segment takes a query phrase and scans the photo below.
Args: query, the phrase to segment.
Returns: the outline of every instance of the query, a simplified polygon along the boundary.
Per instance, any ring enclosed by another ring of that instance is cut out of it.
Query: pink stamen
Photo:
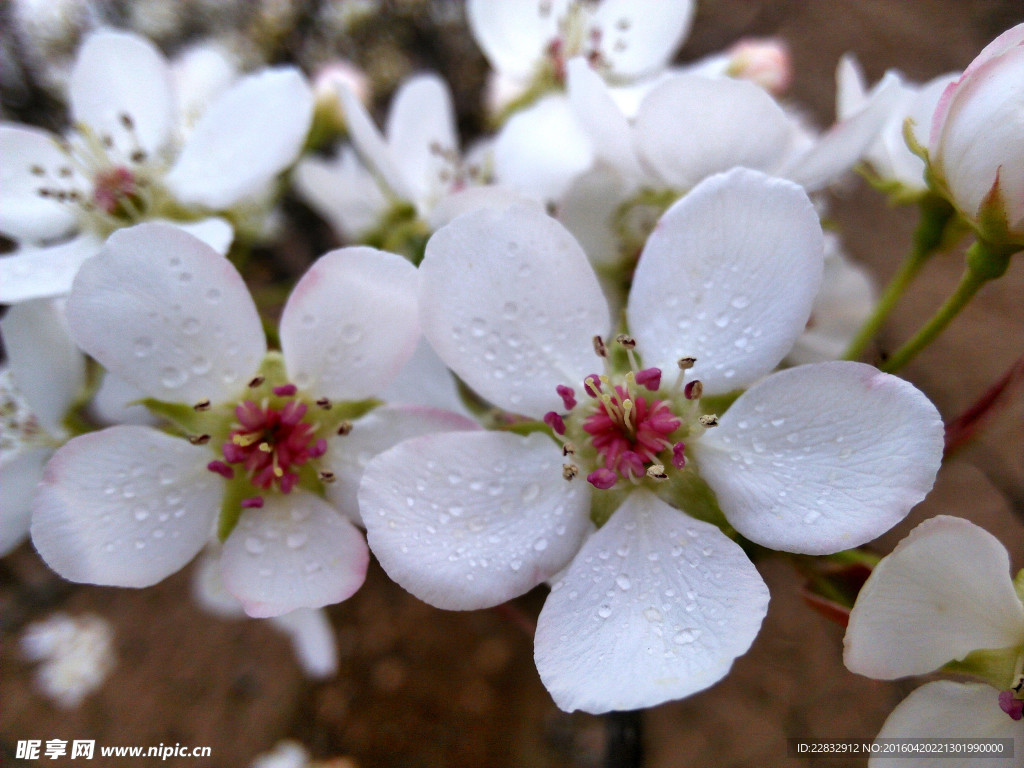
[[[1000,691],[998,698],[1000,708],[1014,721],[1020,721],[1024,716],[1024,700],[1017,699],[1012,690]]]
[[[564,435],[566,430],[563,418],[558,413],[551,411],[544,415],[543,420],[553,431],[559,435]]]
[[[568,386],[562,385],[557,385],[556,390],[557,394],[562,398],[563,404],[566,410],[571,410],[575,407],[577,403],[574,390]]]
[[[635,379],[638,385],[642,386],[653,392],[659,391],[662,373],[659,368],[651,368],[638,371],[635,375]]]
[[[597,374],[591,374],[584,379],[584,389],[587,395],[591,397],[596,397],[602,391],[600,382]]]
[[[297,388],[293,383],[279,386],[273,388],[273,393],[278,396],[283,397],[289,397],[294,396],[297,392]]]
[[[672,447],[672,464],[678,469],[682,469],[685,467],[686,461],[684,453],[685,449],[685,444],[682,442],[677,442]]]
[[[117,213],[123,199],[138,193],[138,185],[132,172],[126,168],[118,166],[96,174],[93,180],[93,202],[100,210],[111,215]]]
[[[597,488],[603,490],[611,489],[617,482],[617,477],[616,473],[609,469],[602,467],[590,473],[587,477],[587,481]]]
[[[258,508],[262,508],[264,505],[264,500],[261,496],[243,499],[240,504],[243,509]]]
[[[216,460],[210,462],[207,466],[208,470],[217,474],[218,474],[227,479],[233,479],[234,475],[234,470],[223,462]]]

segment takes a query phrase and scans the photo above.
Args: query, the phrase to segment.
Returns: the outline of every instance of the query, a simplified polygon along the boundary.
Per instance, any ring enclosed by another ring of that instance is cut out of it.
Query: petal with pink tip
[[[570,481],[563,479],[561,451],[548,437],[536,433],[525,437],[497,432],[449,432],[410,439],[377,456],[367,465],[359,493],[359,503],[371,548],[391,578],[420,599],[441,608],[463,610],[494,606],[528,591],[562,569],[577,550],[588,526],[590,487],[580,478]]]
[[[715,526],[695,520],[645,491],[634,491],[600,530],[588,539],[565,573],[556,581],[539,617],[535,642],[535,658],[540,676],[559,707],[566,711],[582,710],[593,714],[652,706],[701,691],[726,676],[735,658],[745,652],[756,637],[768,606],[768,589],[745,553]]]
[[[204,467],[210,451],[146,427],[120,426],[74,438],[56,452],[46,468],[34,502],[31,531],[34,545],[51,568],[70,581],[113,586],[144,587],[157,583],[186,565],[212,536],[214,519],[223,495],[223,481]]]
[[[173,226],[157,224],[143,224],[114,232],[101,252],[82,266],[68,300],[67,314],[75,342],[97,360],[151,397],[165,401],[191,404],[207,399],[218,404],[237,394],[255,373],[267,350],[261,322],[244,282],[231,263],[205,243]]]
[[[259,618],[278,616],[300,608],[316,608],[340,602],[351,596],[363,584],[368,563],[368,550],[362,535],[346,517],[317,496],[296,488],[289,494],[268,494],[262,508],[245,510],[223,547],[221,562],[224,586],[242,602],[248,615]]]

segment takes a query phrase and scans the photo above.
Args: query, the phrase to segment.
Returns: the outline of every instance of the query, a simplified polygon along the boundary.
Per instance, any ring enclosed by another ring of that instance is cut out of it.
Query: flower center
[[[549,412],[543,419],[563,444],[563,454],[592,468],[586,479],[597,489],[608,490],[623,481],[638,483],[646,479],[656,482],[667,480],[671,469],[682,470],[686,465],[684,438],[698,436],[717,423],[717,417],[699,414],[699,400],[702,388],[698,380],[682,386],[684,374],[695,362],[691,357],[679,360],[679,374],[674,384],[662,387],[662,371],[658,368],[640,369],[633,352],[635,340],[621,334],[616,340],[626,351],[631,369],[623,375],[591,374],[583,380],[584,400],[577,401],[575,389],[562,385],[557,388],[567,413]],[[575,462],[564,465],[564,477],[571,480],[581,469]],[[595,352],[607,361],[608,353],[603,340],[595,336]]]

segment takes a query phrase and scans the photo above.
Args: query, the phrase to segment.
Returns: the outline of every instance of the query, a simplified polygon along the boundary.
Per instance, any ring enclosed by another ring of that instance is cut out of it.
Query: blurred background
[[[166,766],[244,767],[283,738],[296,739],[326,765],[366,768],[438,766],[580,768],[604,765],[607,735],[604,718],[559,712],[542,686],[533,665],[531,626],[543,601],[543,587],[515,601],[510,609],[457,613],[435,610],[396,587],[373,562],[365,586],[350,600],[327,609],[340,652],[337,676],[319,683],[305,678],[286,637],[264,621],[218,619],[197,608],[191,596],[191,568],[150,589],[136,591],[71,584],[51,573],[27,543],[0,561],[0,765],[14,765],[18,739],[95,739],[99,745],[183,745],[212,747],[212,758],[170,758]],[[466,27],[463,3],[449,0],[374,2],[163,0],[84,3],[63,0],[0,3],[0,90],[4,119],[59,129],[66,118],[60,78],[45,72],[44,61],[74,57],[78,30],[97,17],[150,36],[169,54],[202,35],[225,35],[250,63],[296,61],[309,73],[340,55],[367,71],[378,109],[404,77],[422,70],[438,71],[452,86],[464,144],[485,129],[481,95],[488,68]],[[921,681],[878,682],[847,673],[841,661],[843,628],[810,609],[801,597],[802,580],[787,561],[766,559],[757,563],[773,597],[761,635],[728,677],[706,692],[644,712],[644,744],[648,767],[816,765],[816,760],[786,758],[787,737],[872,739],[891,709]],[[690,61],[725,48],[745,36],[779,36],[792,51],[794,78],[787,98],[820,127],[834,120],[834,70],[841,53],[855,52],[871,83],[892,67],[918,82],[966,66],[989,40],[1024,19],[1021,0],[698,0],[697,17],[677,61]],[[1024,565],[1024,398],[1018,388],[976,441],[949,458],[931,495],[903,524],[872,545],[880,554],[889,551],[918,521],[937,514],[955,514],[985,526],[1010,549],[1015,571]],[[1017,257],[1005,277],[988,286],[939,340],[901,373],[931,397],[947,420],[961,414],[1024,353],[1024,259]],[[59,709],[36,689],[35,666],[18,648],[25,627],[56,612],[99,615],[112,625],[115,665],[103,685],[73,709]],[[853,175],[833,193],[830,221],[841,234],[848,254],[884,285],[908,249],[917,211],[890,208],[883,197]],[[294,198],[284,201],[284,233],[275,249],[256,249],[252,266],[256,281],[292,282],[315,257],[337,244],[328,226]],[[879,336],[873,359],[907,339],[953,289],[962,268],[962,251],[934,257]],[[834,768],[866,765],[865,759],[830,758],[819,763]],[[79,765],[66,757],[45,764]]]

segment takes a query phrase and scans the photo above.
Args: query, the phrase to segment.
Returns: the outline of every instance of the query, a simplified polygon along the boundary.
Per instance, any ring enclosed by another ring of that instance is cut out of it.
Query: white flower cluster
[[[207,551],[198,588],[201,602],[221,614],[278,618],[311,675],[330,675],[335,667],[329,624],[317,609],[349,598],[363,583],[371,550],[394,581],[433,606],[461,610],[495,606],[547,582],[552,589],[538,620],[534,655],[542,679],[560,708],[597,713],[650,706],[710,687],[751,646],[767,611],[769,592],[749,557],[758,547],[818,557],[861,546],[899,523],[932,487],[943,452],[943,421],[927,397],[905,380],[840,356],[872,305],[871,286],[822,229],[823,189],[863,158],[877,175],[916,194],[942,194],[983,239],[1004,249],[1024,243],[1024,176],[1019,149],[1024,108],[1024,26],[1001,35],[964,73],[918,89],[892,73],[869,92],[851,60],[840,64],[840,122],[819,134],[775,97],[791,77],[784,45],[754,40],[678,70],[668,65],[691,26],[693,2],[469,1],[469,24],[495,71],[495,134],[461,151],[449,87],[435,74],[417,74],[398,87],[382,132],[339,69],[311,88],[298,68],[283,66],[242,74],[210,52],[188,65],[170,65],[152,43],[134,34],[102,29],[84,39],[68,81],[72,127],[63,138],[13,123],[0,126],[0,230],[18,243],[0,262],[0,301],[15,305],[3,321],[11,375],[46,439],[38,449],[2,452],[4,551],[31,525],[32,543],[49,566],[71,581],[129,587],[152,586]],[[244,261],[227,249],[272,236],[276,202],[288,179],[349,245],[318,257],[292,289],[275,326],[247,288]],[[329,160],[302,152],[340,109],[349,139]],[[995,120],[995,139],[977,133]]]

